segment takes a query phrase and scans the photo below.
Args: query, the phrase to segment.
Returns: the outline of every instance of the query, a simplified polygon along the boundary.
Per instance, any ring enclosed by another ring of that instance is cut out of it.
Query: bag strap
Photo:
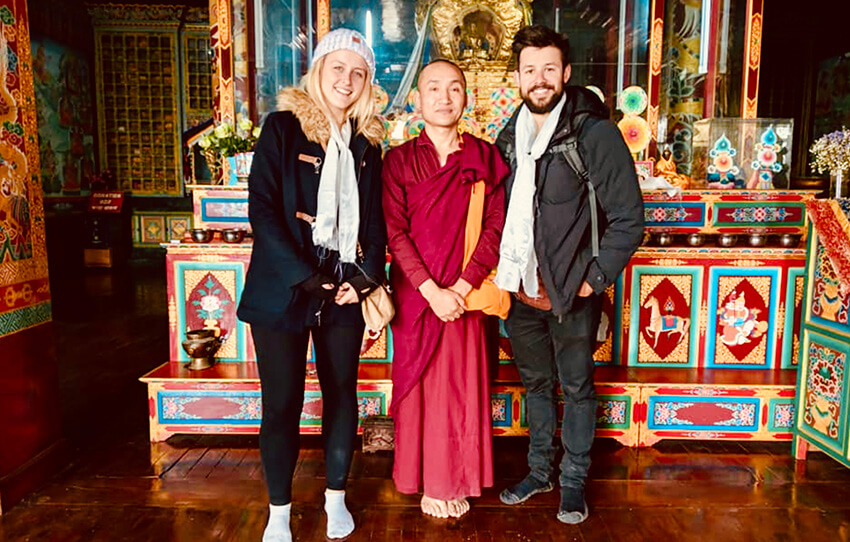
[[[591,222],[591,233],[592,253],[594,258],[598,258],[599,252],[598,217],[596,192],[578,148],[578,142],[577,131],[574,130],[567,138],[563,144],[559,145],[552,149],[553,152],[561,152],[569,165],[588,188],[588,202],[590,206]]]
[[[474,183],[472,187],[465,229],[464,244],[464,254],[462,268],[465,270],[476,248],[481,233],[483,221],[485,193],[485,184],[483,179]]]

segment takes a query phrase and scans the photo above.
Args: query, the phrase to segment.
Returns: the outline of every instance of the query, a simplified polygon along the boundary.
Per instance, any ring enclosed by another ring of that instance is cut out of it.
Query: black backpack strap
[[[590,179],[585,165],[578,148],[578,139],[577,130],[573,130],[572,132],[563,143],[552,148],[550,152],[558,152],[562,153],[566,161],[578,176],[588,189],[588,201],[590,206],[591,222],[591,231],[592,253],[594,258],[597,258],[599,254],[599,242],[596,189]]]

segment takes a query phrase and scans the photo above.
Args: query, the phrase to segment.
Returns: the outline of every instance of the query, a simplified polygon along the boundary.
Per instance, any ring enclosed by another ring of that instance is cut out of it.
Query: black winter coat
[[[568,312],[583,281],[588,281],[596,294],[601,293],[615,281],[642,240],[644,223],[643,202],[632,158],[616,125],[610,121],[607,107],[590,91],[581,87],[569,86],[564,88],[567,98],[554,134],[546,151],[537,162],[537,187],[534,204],[535,210],[534,235],[540,273],[552,303],[554,314],[560,316]],[[595,260],[592,255],[588,190],[557,148],[573,130],[578,130],[579,151],[596,192],[599,224],[599,256]],[[516,169],[515,128],[518,110],[497,138],[496,143],[514,173]],[[509,201],[514,180],[513,174],[506,182],[507,201]],[[574,126],[576,119],[581,119],[580,126]]]
[[[353,264],[338,265],[338,252],[331,252],[328,258],[320,261],[319,252],[313,243],[310,224],[296,215],[302,213],[311,217],[316,217],[319,179],[325,152],[319,141],[326,141],[327,120],[302,91],[290,90],[286,102],[291,109],[270,114],[265,121],[256,149],[249,179],[249,216],[254,238],[253,251],[238,311],[238,318],[254,325],[300,332],[305,326],[332,324],[351,326],[364,325],[360,303],[338,306],[331,300],[323,301],[303,287],[313,276],[322,275],[336,279],[339,283],[364,279],[363,273]],[[358,239],[364,253],[360,267],[372,281],[383,282],[386,276],[386,231],[382,211],[381,148],[354,130],[350,146],[354,157],[359,189],[360,222]]]

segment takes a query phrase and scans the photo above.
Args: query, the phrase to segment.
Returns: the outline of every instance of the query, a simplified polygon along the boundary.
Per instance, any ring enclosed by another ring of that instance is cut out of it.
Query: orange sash
[[[509,293],[498,288],[493,281],[496,275],[496,269],[493,269],[484,280],[479,288],[472,290],[466,297],[466,310],[479,310],[487,314],[498,316],[503,319],[507,318],[511,302]],[[478,243],[482,228],[484,210],[485,188],[485,181],[478,181],[473,185],[465,230],[463,268],[465,269],[472,257]]]

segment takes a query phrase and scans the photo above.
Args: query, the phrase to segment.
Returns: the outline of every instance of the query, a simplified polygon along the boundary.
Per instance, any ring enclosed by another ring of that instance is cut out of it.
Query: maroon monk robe
[[[447,500],[480,494],[480,487],[492,485],[492,462],[490,404],[483,313],[470,311],[454,322],[441,322],[417,288],[430,277],[441,288],[452,286],[460,276],[476,288],[498,262],[499,243],[505,216],[503,180],[509,171],[494,146],[464,133],[460,150],[448,156],[446,164],[440,168],[438,153],[424,130],[419,137],[387,153],[383,168],[384,195],[383,202],[392,261],[390,271],[397,313],[392,323],[394,352],[392,369],[393,389],[392,410],[396,427],[394,478],[399,492],[416,493],[423,479],[427,496]],[[465,226],[472,186],[478,179],[486,182],[484,221],[480,239],[469,265],[462,271]]]

